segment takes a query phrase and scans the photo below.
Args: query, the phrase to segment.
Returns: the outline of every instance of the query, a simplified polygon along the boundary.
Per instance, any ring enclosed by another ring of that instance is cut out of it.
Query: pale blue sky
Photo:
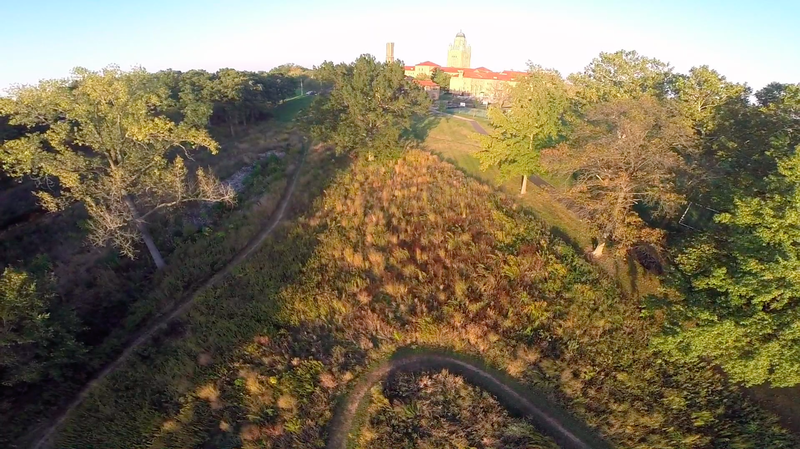
[[[395,55],[409,64],[430,60],[444,64],[447,47],[461,28],[472,46],[472,65],[494,69],[525,69],[527,60],[568,73],[580,70],[601,51],[631,50],[669,62],[680,72],[705,63],[731,79],[759,88],[771,81],[800,82],[800,0],[672,0],[568,1],[504,0],[460,1],[364,1],[146,0],[132,1],[110,0],[0,0],[0,40],[5,44],[0,59],[0,91],[13,83],[31,83],[43,78],[64,77],[74,65],[97,69],[114,62],[125,68],[138,64],[150,70],[230,67],[251,70],[264,70],[289,61],[311,67],[325,60],[349,61],[363,53],[372,53],[382,59],[386,41],[396,42]]]

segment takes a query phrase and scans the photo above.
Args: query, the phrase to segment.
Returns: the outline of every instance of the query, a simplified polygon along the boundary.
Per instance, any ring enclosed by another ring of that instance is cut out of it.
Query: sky
[[[0,0],[0,38],[4,44],[0,59],[0,92],[13,84],[31,84],[43,79],[66,77],[75,66],[98,69],[113,63],[127,69],[137,65],[153,71],[169,68],[178,70],[232,68],[243,70],[265,70],[289,62],[311,67],[325,61],[348,62],[367,52],[383,60],[386,42],[395,42],[395,56],[409,65],[428,60],[444,65],[448,46],[461,29],[472,47],[472,67],[484,66],[494,70],[525,70],[528,61],[568,74],[581,70],[602,51],[631,50],[668,62],[681,73],[696,65],[708,65],[733,81],[746,83],[757,90],[772,81],[800,83],[800,25],[800,0],[622,0],[618,1],[562,0],[367,1],[185,0],[42,0],[36,1]]]

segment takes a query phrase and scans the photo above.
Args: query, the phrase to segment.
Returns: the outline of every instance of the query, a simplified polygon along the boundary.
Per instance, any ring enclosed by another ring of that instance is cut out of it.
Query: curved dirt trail
[[[509,410],[529,419],[540,432],[552,438],[562,449],[606,449],[612,447],[599,438],[585,425],[558,408],[542,395],[525,386],[524,393],[521,386],[501,373],[478,362],[472,362],[445,352],[429,350],[419,353],[396,356],[365,374],[336,410],[329,426],[327,449],[346,449],[358,410],[372,387],[394,372],[422,372],[446,369],[455,374],[462,376],[469,382],[495,395],[500,403]]]
[[[214,285],[256,250],[278,225],[284,214],[294,190],[303,166],[308,149],[305,145],[299,162],[293,174],[282,195],[280,202],[263,229],[223,267],[193,291],[183,298],[179,305],[170,312],[158,319],[149,326],[141,331],[136,338],[127,345],[119,356],[91,379],[65,408],[58,412],[45,427],[36,431],[41,433],[37,436],[29,435],[25,440],[31,441],[28,446],[32,449],[40,449],[44,447],[50,438],[71,412],[83,402],[94,387],[121,366],[139,347],[148,342],[150,338],[175,318],[188,310],[202,291]]]

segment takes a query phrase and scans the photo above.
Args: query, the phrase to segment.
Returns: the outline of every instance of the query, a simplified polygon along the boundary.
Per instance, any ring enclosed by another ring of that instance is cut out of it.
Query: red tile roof
[[[440,87],[436,83],[429,79],[415,79],[414,82],[423,87]]]
[[[433,66],[438,67],[444,72],[453,76],[458,76],[459,72],[463,72],[463,78],[482,79],[495,79],[503,81],[514,81],[526,75],[527,72],[508,70],[500,72],[494,72],[485,67],[481,67],[473,69],[469,68],[443,67],[429,61],[427,61],[416,65],[421,66]],[[406,70],[413,70],[413,67],[407,65]]]
[[[415,66],[404,66],[404,70],[407,71],[411,71],[415,69]]]

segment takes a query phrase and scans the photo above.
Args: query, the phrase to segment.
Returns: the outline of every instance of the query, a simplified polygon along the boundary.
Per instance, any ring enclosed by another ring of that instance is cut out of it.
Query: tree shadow
[[[430,114],[415,119],[411,126],[410,133],[412,138],[419,143],[424,142],[427,138],[431,130],[437,126],[440,123],[441,119],[438,115]]]

